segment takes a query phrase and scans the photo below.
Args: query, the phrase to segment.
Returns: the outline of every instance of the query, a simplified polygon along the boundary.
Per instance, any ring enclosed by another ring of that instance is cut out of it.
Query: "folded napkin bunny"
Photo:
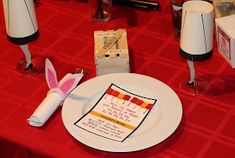
[[[48,92],[46,97],[42,102],[37,108],[28,120],[28,123],[32,126],[39,127],[44,125],[44,124],[55,111],[59,106],[63,104],[63,102],[70,92],[76,87],[78,83],[82,78],[84,74],[82,73],[84,72],[73,74],[70,73],[65,75],[60,82],[57,81],[57,77],[56,72],[52,64],[49,59],[46,59],[45,66],[45,71],[46,81],[48,85],[50,90]]]

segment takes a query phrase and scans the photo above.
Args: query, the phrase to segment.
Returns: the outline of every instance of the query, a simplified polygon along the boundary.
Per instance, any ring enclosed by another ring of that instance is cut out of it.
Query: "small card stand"
[[[95,45],[94,52],[96,68],[96,76],[112,73],[117,73],[126,72],[126,73],[130,72],[129,63],[129,57],[127,39],[127,35],[126,30],[122,29],[121,29],[116,30],[100,31],[95,31],[94,34]]]

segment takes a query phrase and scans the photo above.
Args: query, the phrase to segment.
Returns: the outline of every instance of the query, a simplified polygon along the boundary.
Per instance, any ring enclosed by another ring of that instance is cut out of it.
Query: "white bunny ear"
[[[60,81],[59,86],[60,90],[65,94],[71,93],[69,92],[73,89],[74,89],[83,76],[83,74],[68,74]]]
[[[53,65],[52,65],[51,61],[47,58],[45,64],[45,75],[47,83],[50,89],[53,88],[58,87],[58,84],[56,72]]]

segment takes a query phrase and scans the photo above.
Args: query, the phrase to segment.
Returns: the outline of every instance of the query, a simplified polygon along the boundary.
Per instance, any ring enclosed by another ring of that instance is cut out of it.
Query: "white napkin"
[[[47,96],[38,107],[34,112],[30,118],[28,119],[28,123],[32,126],[39,127],[43,125],[61,104],[63,102],[63,98],[57,93],[49,93]]]
[[[37,108],[27,121],[28,121],[29,125],[37,127],[43,126],[44,124],[55,111],[63,102],[70,92],[76,87],[78,83],[82,78],[84,74],[82,72],[78,74],[66,74],[60,82],[58,83],[57,79],[56,72],[52,64],[49,60],[50,59],[46,59],[45,74],[47,83],[50,89],[46,97]]]

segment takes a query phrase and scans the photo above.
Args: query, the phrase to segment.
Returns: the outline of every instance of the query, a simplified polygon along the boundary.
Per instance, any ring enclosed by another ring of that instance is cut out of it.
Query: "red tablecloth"
[[[235,158],[235,72],[221,56],[217,51],[216,42],[213,56],[209,61],[196,63],[197,74],[206,78],[211,83],[211,87],[205,94],[199,95],[193,97],[182,92],[179,88],[179,82],[189,76],[188,67],[186,62],[179,54],[179,43],[176,37],[172,26],[171,9],[169,1],[160,0],[161,8],[159,11],[147,11],[117,6],[113,6],[112,11],[112,19],[106,23],[100,23],[91,21],[89,6],[86,2],[71,0],[66,1],[54,0],[42,1],[41,7],[36,9],[40,31],[40,38],[36,41],[30,44],[30,49],[34,55],[46,56],[51,58],[58,72],[58,78],[61,78],[65,73],[73,71],[77,67],[82,67],[89,73],[84,80],[95,77],[95,67],[93,54],[94,50],[94,45],[93,32],[100,29],[105,30],[109,29],[126,28],[128,36],[128,43],[131,56],[131,71],[151,76],[162,81],[175,90],[181,100],[184,112],[183,119],[177,131],[169,138],[160,144],[145,150],[131,153],[110,153],[95,150],[83,145],[76,140],[68,133],[63,124],[61,117],[61,108],[54,114],[42,128],[35,128],[28,125],[26,121],[45,96],[48,90],[45,80],[44,74],[32,77],[26,77],[19,74],[16,70],[16,64],[19,59],[23,57],[20,48],[7,41],[2,10],[2,8],[0,14],[0,111],[0,158],[7,158],[14,157],[18,158],[31,157],[35,158],[40,157],[56,157],[77,158],[83,157],[96,158],[101,157],[105,158],[114,157],[179,158]]]

